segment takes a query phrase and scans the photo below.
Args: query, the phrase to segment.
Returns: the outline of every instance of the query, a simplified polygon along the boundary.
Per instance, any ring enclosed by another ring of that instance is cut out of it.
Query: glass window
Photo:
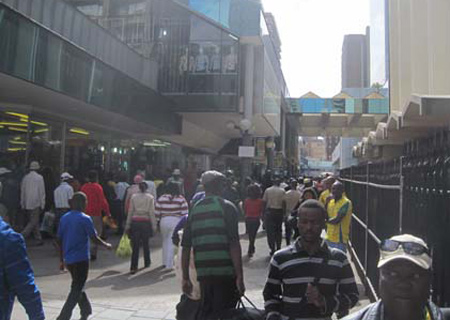
[[[60,87],[60,68],[61,64],[62,42],[61,40],[53,36],[48,32],[40,28],[38,35],[35,70],[34,80],[39,84],[50,88],[59,89]]]
[[[31,114],[29,120],[30,133],[29,156],[29,161],[37,160],[44,169],[50,184],[50,181],[58,177],[61,172],[62,166],[61,159],[63,132],[63,124],[47,118]]]
[[[14,110],[0,111],[0,166],[5,167],[11,170],[14,168],[20,167],[24,168],[26,164],[27,134],[28,132],[28,115]]]
[[[33,57],[32,55],[36,29],[32,24],[24,19],[20,19],[18,15],[13,14],[5,9],[0,8],[0,54],[1,58],[0,65],[1,70],[11,73],[18,77],[29,80],[31,77],[31,73],[33,62]]]
[[[92,59],[70,44],[64,43],[62,48],[61,61],[61,90],[67,94],[85,101],[87,100],[91,76],[92,66]]]
[[[113,95],[113,83],[114,75],[111,69],[105,65],[99,62],[95,62],[94,74],[92,83],[92,87],[90,89],[90,93],[89,102],[95,105],[110,109]]]

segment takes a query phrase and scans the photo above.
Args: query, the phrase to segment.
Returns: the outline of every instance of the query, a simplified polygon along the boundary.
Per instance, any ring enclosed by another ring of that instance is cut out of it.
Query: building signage
[[[253,158],[255,155],[255,147],[251,146],[240,146],[239,148],[239,152],[238,154],[240,158]]]

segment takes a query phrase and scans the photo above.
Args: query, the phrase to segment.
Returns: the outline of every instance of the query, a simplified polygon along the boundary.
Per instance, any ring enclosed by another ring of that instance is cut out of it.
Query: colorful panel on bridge
[[[389,114],[389,99],[381,96],[375,98],[369,97],[360,99],[354,98],[290,98],[288,101],[291,113],[310,114],[332,113],[337,114]]]

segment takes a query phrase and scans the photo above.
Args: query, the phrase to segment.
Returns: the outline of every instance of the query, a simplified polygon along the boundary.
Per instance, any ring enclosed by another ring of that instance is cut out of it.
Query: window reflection
[[[230,37],[228,33],[198,17],[191,15],[187,10],[181,10],[166,3],[166,11],[163,10],[164,16],[159,18],[157,25],[158,43],[158,57],[160,70],[159,75],[159,88],[161,92],[179,99],[183,104],[183,108],[197,108],[209,105],[211,109],[234,110],[237,106],[238,78],[238,65],[239,49],[237,40]]]
[[[148,111],[151,104],[157,102],[160,107],[168,106],[169,102],[160,98],[154,91],[133,79],[97,60],[88,54],[37,25],[33,24],[0,3],[0,71],[38,84],[100,107],[114,111],[140,121],[146,121],[159,128],[172,131],[179,132],[178,123],[172,122],[172,115],[164,113],[160,117],[159,121],[154,121],[155,115]],[[186,85],[183,89],[183,79],[179,80],[172,75],[170,77],[166,75],[167,87],[186,90]],[[173,56],[169,58],[178,63]],[[189,28],[185,33],[189,34]],[[178,87],[174,83],[178,83]]]

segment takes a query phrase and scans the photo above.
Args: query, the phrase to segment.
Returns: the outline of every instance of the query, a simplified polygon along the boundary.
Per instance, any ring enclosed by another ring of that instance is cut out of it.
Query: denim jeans
[[[71,289],[66,301],[60,314],[56,320],[70,320],[72,315],[73,310],[77,304],[79,305],[81,317],[88,317],[92,312],[92,308],[87,296],[84,291],[84,287],[87,280],[89,268],[89,260],[76,263],[67,265],[67,269],[68,269],[71,275],[72,279]]]

